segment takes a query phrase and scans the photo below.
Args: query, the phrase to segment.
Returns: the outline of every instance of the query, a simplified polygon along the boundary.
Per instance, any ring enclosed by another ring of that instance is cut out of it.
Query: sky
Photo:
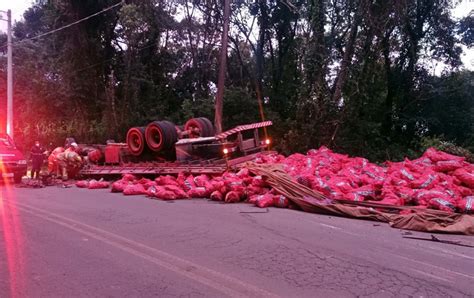
[[[0,0],[0,10],[5,11],[9,9],[13,10],[12,11],[12,18],[14,22],[22,19],[23,12],[36,1],[30,0]],[[456,18],[461,18],[468,15],[472,11],[474,10],[474,0],[454,0],[459,3],[452,11],[453,16]],[[463,53],[461,59],[464,65],[467,69],[474,70],[474,48],[469,49],[463,46]],[[6,31],[6,22],[0,20],[0,31]],[[1,14],[1,16],[6,18],[6,14]],[[440,64],[436,68],[442,67]]]

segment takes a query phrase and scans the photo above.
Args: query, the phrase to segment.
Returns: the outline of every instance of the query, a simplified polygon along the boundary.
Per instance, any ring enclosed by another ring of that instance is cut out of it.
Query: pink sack
[[[153,182],[149,179],[145,178],[142,178],[137,181],[135,182],[138,183],[145,185],[151,183],[149,182]]]
[[[339,191],[333,191],[327,196],[331,199],[336,200],[344,200],[345,198],[345,193],[343,193]]]
[[[82,188],[88,188],[89,184],[89,181],[85,180],[80,180],[82,181],[77,181],[75,185],[77,186],[75,187]]]
[[[343,196],[345,200],[354,201],[364,201],[365,199],[364,197],[358,194],[353,192],[350,192],[346,194],[343,194]]]
[[[273,204],[275,207],[282,208],[288,208],[289,206],[289,202],[288,198],[282,195],[277,195],[273,197]]]
[[[256,195],[250,196],[247,202],[251,203],[256,205],[257,201],[263,199],[265,197],[269,197],[273,199],[273,197],[274,195],[268,192],[268,193],[261,195]]]
[[[209,196],[209,191],[204,187],[195,187],[193,188],[187,192],[187,195],[191,198],[205,198]]]
[[[250,174],[248,169],[247,168],[243,168],[235,175],[238,177],[242,179],[243,179],[249,176]]]
[[[453,186],[459,193],[462,197],[465,197],[473,195],[473,190],[469,188],[461,186]]]
[[[207,175],[201,174],[203,175],[198,176],[194,178],[194,184],[198,187],[207,187],[205,186],[209,183],[210,179]]]
[[[395,195],[396,195],[403,200],[404,205],[411,203],[414,201],[416,195],[416,191],[410,188],[406,187],[395,187],[394,190]]]
[[[256,176],[252,178],[251,184],[252,186],[263,187],[267,186],[266,185],[266,184],[263,178],[261,177],[263,176]]]
[[[266,188],[251,185],[247,187],[245,191],[246,192],[248,196],[259,195],[261,195],[267,193],[269,190]]]
[[[430,173],[432,174],[426,174],[422,175],[419,179],[416,180],[411,182],[410,184],[412,188],[425,189],[430,189],[434,187],[438,181],[439,180],[439,176],[434,173]]]
[[[183,183],[179,185],[180,187],[181,185],[182,189],[186,191],[187,192],[191,190],[196,187],[194,180],[194,179],[193,175],[189,175],[183,182]]]
[[[404,205],[403,199],[395,196],[390,196],[392,197],[387,197],[383,199],[382,200],[377,202],[377,203],[389,205],[402,206]]]
[[[174,185],[167,185],[163,186],[164,190],[173,192],[175,195],[177,200],[178,199],[184,199],[189,198],[188,194],[178,186]]]
[[[421,200],[427,202],[434,198],[443,198],[447,196],[447,193],[439,189],[434,189],[430,190],[421,190],[417,193],[416,198],[419,202]]]
[[[224,193],[228,192],[227,191],[226,185],[223,179],[214,178],[209,184],[210,184],[210,191],[218,191],[224,194]]]
[[[396,189],[394,188],[385,188],[387,189],[383,189],[381,197],[382,197],[382,200],[381,201],[377,201],[377,203],[386,204],[390,205],[403,206],[405,202],[404,199],[399,196],[395,193]]]
[[[312,189],[322,193],[325,195],[329,195],[333,190],[329,185],[329,183],[323,179],[318,177],[314,178],[316,179],[310,181],[311,183],[311,187]]]
[[[122,180],[124,181],[128,181],[132,182],[138,179],[133,175],[131,174],[123,174]]]
[[[125,195],[146,195],[147,193],[147,191],[142,184],[131,184],[129,185],[128,185],[124,188],[123,193]]]
[[[144,186],[145,190],[146,189],[150,188],[152,186],[157,185],[156,182],[146,178],[142,178],[139,180],[135,182],[141,184]]]
[[[184,172],[180,172],[177,177],[176,180],[179,186],[182,186],[183,185],[185,180],[186,180],[187,176]]]
[[[443,161],[454,160],[463,161],[464,159],[465,158],[453,155],[440,151],[439,151],[434,148],[431,148],[427,149],[423,156],[428,157],[431,161],[436,162]]]
[[[376,194],[376,191],[373,185],[366,185],[358,188],[353,189],[351,192],[361,196],[365,198],[375,198]]]
[[[165,176],[161,176],[156,178],[155,180],[156,184],[160,186],[167,185],[173,185],[178,186],[178,182],[175,180],[177,179],[172,176],[167,175]]]
[[[399,172],[399,177],[404,180],[408,182],[413,181],[416,179],[415,174],[410,171],[409,169],[405,168],[401,168]]]
[[[474,173],[471,173],[464,169],[465,168],[461,168],[459,169],[458,169],[453,173],[456,178],[457,178],[464,184],[468,187],[472,189],[474,189]]]
[[[235,203],[240,202],[241,198],[241,195],[238,193],[234,191],[231,191],[227,193],[225,197],[225,203]]]
[[[468,196],[462,199],[457,202],[457,207],[461,213],[472,214],[474,211],[474,196]]]
[[[211,200],[216,201],[223,201],[223,195],[222,193],[218,191],[215,191],[211,193],[210,198]]]
[[[238,179],[233,178],[235,179],[228,178],[230,179],[226,179],[225,182],[226,188],[230,191],[236,191],[241,193],[245,191],[245,185],[242,180]]]
[[[159,185],[156,189],[156,193],[155,193],[154,197],[163,200],[175,200],[177,199],[177,195],[172,191],[164,189],[166,188],[164,187],[159,187]]]
[[[88,186],[89,189],[104,189],[109,187],[110,186],[109,182],[105,181],[99,181],[91,180]]]
[[[147,191],[146,195],[151,198],[156,197],[156,193],[158,192],[158,189],[162,189],[162,187],[160,186],[154,185],[147,189]]]
[[[125,188],[129,183],[128,181],[119,180],[112,183],[112,185],[111,192],[115,193],[119,193],[123,192]]]
[[[463,163],[461,161],[457,160],[448,160],[446,161],[440,161],[436,162],[436,164],[433,169],[438,172],[448,172],[453,171],[459,168],[463,167]]]
[[[454,212],[456,207],[455,206],[449,199],[445,197],[443,198],[438,198],[438,197],[430,200],[428,206],[434,209],[436,209],[452,213]]]
[[[351,192],[349,191],[353,190],[353,187],[348,180],[340,177],[333,177],[328,183],[328,184],[331,189],[335,189],[343,193]]]
[[[258,200],[257,198],[256,205],[257,207],[262,208],[272,207],[274,204],[274,200],[272,195],[268,196],[269,195],[263,195],[265,196],[261,196]]]

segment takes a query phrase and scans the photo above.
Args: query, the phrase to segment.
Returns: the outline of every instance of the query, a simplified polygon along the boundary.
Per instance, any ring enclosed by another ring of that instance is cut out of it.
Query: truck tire
[[[154,121],[147,125],[145,133],[146,142],[151,151],[158,152],[162,150],[164,146],[164,139],[166,138],[165,133],[165,125],[160,121]]]
[[[207,123],[203,120],[199,118],[193,118],[189,120],[188,120],[185,125],[185,130],[189,130],[190,132],[189,137],[191,138],[206,137],[212,136],[213,134],[210,128]]]
[[[163,150],[167,150],[173,148],[178,138],[178,135],[176,131],[175,126],[172,122],[166,121],[154,121],[147,126],[145,134],[148,146],[151,150],[155,152],[159,152]]]
[[[143,127],[132,127],[134,128],[130,128],[127,134],[126,142],[130,153],[135,156],[139,156],[144,152],[147,143],[145,139],[145,128]]]
[[[199,119],[203,122],[204,122],[207,128],[207,136],[213,136],[215,135],[215,131],[214,127],[212,123],[209,119],[204,117],[200,117]]]
[[[170,149],[174,148],[174,146],[178,139],[178,133],[177,133],[175,124],[169,121],[164,120],[166,121],[161,121],[162,123],[165,127],[165,133],[164,148],[166,149]]]

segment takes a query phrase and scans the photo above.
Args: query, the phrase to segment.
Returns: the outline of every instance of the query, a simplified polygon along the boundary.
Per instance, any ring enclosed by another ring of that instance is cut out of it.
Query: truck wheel
[[[178,139],[178,134],[176,130],[175,124],[169,121],[161,121],[165,128],[165,135],[164,146],[167,150],[173,148]]]
[[[207,136],[213,136],[215,135],[215,131],[214,127],[212,123],[209,119],[204,117],[200,117],[199,119],[206,125],[207,129]]]
[[[145,134],[145,128],[143,127],[133,127],[127,132],[127,136],[126,140],[127,144],[129,150],[132,155],[137,156],[141,155],[145,149],[146,145]]]
[[[21,174],[15,174],[14,177],[14,181],[17,185],[18,184],[22,182],[22,179],[23,175]]]
[[[188,120],[185,125],[185,130],[190,130],[190,135],[189,133],[190,138],[207,137],[208,137],[213,135],[211,130],[210,129],[210,128],[206,122],[199,118],[193,118],[189,120]]]
[[[148,146],[152,151],[157,152],[161,151],[164,149],[171,149],[174,145],[178,138],[176,130],[174,124],[168,121],[154,121],[147,126],[145,134]]]

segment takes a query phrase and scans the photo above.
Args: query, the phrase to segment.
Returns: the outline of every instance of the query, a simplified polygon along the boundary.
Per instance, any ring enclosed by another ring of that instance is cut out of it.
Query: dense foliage
[[[460,60],[461,45],[472,46],[472,15],[458,21],[450,15],[453,1],[437,0],[370,1],[366,0],[241,0],[232,2],[229,38],[228,67],[224,100],[224,127],[260,120],[258,99],[264,102],[265,117],[275,122],[271,132],[279,149],[285,152],[303,151],[311,147],[326,145],[338,151],[368,157],[374,160],[397,159],[415,154],[430,140],[446,141],[472,150],[474,146],[474,123],[473,72],[463,70]],[[223,2],[214,0],[126,0],[123,5],[63,30],[37,38],[33,37],[71,23],[115,4],[117,0],[58,0],[54,1],[39,1],[24,13],[24,20],[14,25],[14,40],[16,140],[20,145],[28,146],[37,138],[44,142],[60,144],[66,136],[74,136],[82,142],[103,142],[107,139],[124,140],[126,130],[132,126],[145,124],[156,119],[167,119],[181,124],[192,116],[205,116],[213,119],[221,38]],[[3,116],[6,91],[6,58],[0,58],[0,96]],[[445,65],[443,75],[435,76],[433,70],[435,62]],[[5,52],[6,36],[0,36],[0,51]]]

